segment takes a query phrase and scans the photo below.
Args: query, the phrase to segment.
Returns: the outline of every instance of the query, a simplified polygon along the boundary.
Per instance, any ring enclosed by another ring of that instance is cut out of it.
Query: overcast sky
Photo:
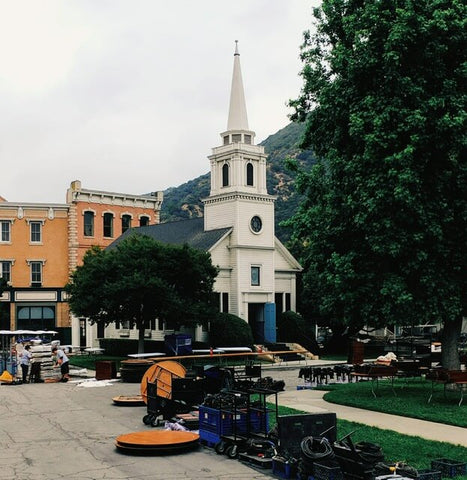
[[[303,31],[311,27],[311,9],[316,0],[86,0],[0,0],[0,195],[12,202],[45,202],[64,203],[66,190],[72,180],[80,179],[84,188],[139,194],[179,185],[209,171],[208,156],[212,148],[221,144],[219,133],[226,130],[235,40],[238,39],[250,128],[256,132],[258,143],[288,124],[286,100],[297,96],[301,89],[299,50]]]

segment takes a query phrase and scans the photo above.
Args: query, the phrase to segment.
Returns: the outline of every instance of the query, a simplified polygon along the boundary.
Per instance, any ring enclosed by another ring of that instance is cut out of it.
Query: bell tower
[[[229,227],[234,227],[235,244],[259,244],[272,247],[274,243],[274,197],[267,193],[266,182],[266,155],[263,147],[255,144],[255,132],[249,129],[238,45],[236,40],[227,130],[220,134],[222,142],[221,146],[214,147],[209,157],[211,169],[211,187],[209,197],[203,200],[204,206],[205,230]]]

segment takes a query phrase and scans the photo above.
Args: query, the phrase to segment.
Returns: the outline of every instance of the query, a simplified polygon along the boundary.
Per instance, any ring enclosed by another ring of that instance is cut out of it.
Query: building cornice
[[[242,192],[230,192],[228,193],[220,194],[211,196],[201,200],[205,205],[210,204],[218,203],[227,201],[242,200],[273,203],[277,198],[277,196],[266,194],[262,194]]]

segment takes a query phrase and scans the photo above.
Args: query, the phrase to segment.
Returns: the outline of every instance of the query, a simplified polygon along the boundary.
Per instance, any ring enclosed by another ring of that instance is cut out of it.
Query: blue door
[[[276,343],[276,309],[275,303],[266,303],[264,306],[264,337],[265,343]]]

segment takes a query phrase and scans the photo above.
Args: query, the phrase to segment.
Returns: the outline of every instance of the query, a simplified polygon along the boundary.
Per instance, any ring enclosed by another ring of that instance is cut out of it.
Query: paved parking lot
[[[129,456],[119,453],[114,446],[115,438],[121,434],[148,429],[141,423],[147,407],[118,407],[113,405],[112,397],[120,395],[133,395],[139,393],[139,384],[117,383],[110,386],[90,388],[79,387],[70,383],[49,384],[5,385],[0,386],[0,480],[50,480],[54,479],[81,480],[121,480],[125,479],[184,480],[198,479],[209,480],[237,480],[272,479],[271,475],[257,471],[237,460],[231,460],[203,447],[195,451],[174,456],[154,457]]]

